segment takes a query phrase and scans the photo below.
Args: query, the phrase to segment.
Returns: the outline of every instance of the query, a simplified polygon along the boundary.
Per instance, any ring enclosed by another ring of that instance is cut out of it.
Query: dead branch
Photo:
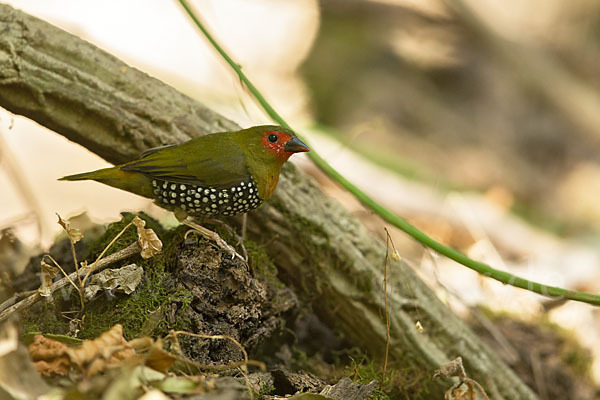
[[[54,283],[52,287],[52,294],[67,286],[72,282],[86,275],[92,269],[96,272],[101,270],[116,262],[127,258],[139,253],[141,250],[137,242],[121,250],[108,256],[89,266],[83,267],[67,276]],[[19,295],[18,293],[0,305],[0,318],[0,322],[5,320],[14,313],[30,307],[44,298],[36,291],[34,293],[16,303],[15,300]]]

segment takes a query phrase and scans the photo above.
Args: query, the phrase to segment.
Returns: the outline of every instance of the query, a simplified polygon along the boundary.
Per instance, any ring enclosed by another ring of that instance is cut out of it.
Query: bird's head
[[[284,163],[295,153],[309,151],[309,149],[295,134],[292,130],[279,126],[267,125],[269,126],[257,126],[238,132],[239,143],[246,156],[245,160],[251,173],[257,184],[260,198],[266,200],[272,195],[277,185],[281,168]]]
[[[268,125],[266,126],[258,126],[250,128],[246,130],[250,141],[248,145],[256,158],[262,159],[264,162],[282,164],[287,161],[289,157],[295,153],[310,151],[308,147],[298,138],[292,130],[279,126],[274,126]]]

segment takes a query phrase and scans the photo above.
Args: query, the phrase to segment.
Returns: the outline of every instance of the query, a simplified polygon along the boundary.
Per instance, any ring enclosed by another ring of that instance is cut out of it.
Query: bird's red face
[[[298,138],[281,131],[265,131],[261,139],[262,144],[268,152],[273,154],[284,163],[292,154],[299,152],[307,152],[311,150]]]

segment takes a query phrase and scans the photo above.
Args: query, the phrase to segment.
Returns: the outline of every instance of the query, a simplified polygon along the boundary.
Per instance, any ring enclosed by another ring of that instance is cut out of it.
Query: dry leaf
[[[85,366],[98,358],[101,358],[110,363],[116,361],[121,360],[129,356],[133,355],[133,350],[127,346],[127,341],[122,337],[123,329],[120,324],[116,324],[113,328],[103,333],[97,338],[93,340],[87,340],[79,347],[66,349],[66,353],[74,364],[83,369]]]
[[[177,357],[163,350],[163,342],[160,338],[155,341],[150,337],[144,335],[144,337],[133,339],[128,343],[130,347],[134,349],[136,354],[132,359],[132,364],[142,364],[161,372],[166,373],[171,366],[177,359]]]
[[[459,356],[453,360],[443,365],[434,373],[433,378],[444,378],[457,377],[460,379],[445,392],[444,399],[449,400],[477,400],[477,391],[479,391],[485,400],[489,400],[489,398],[483,387],[476,381],[468,377],[464,368],[462,361],[462,357]],[[465,390],[460,387],[464,384],[468,388]]]
[[[38,293],[43,297],[47,297],[51,296],[52,292],[53,279],[58,275],[59,269],[55,267],[50,265],[44,261],[44,258],[42,258],[41,265],[41,275],[40,277],[41,281],[41,285],[38,289]]]
[[[147,259],[152,257],[161,251],[163,245],[161,241],[158,237],[156,233],[151,229],[146,229],[145,226],[146,222],[140,218],[136,216],[133,220],[133,224],[137,227],[138,239],[138,243],[141,249],[140,255],[141,253],[142,258]]]
[[[445,399],[451,400],[470,400],[474,399],[474,393],[467,389],[468,390],[457,388],[450,392],[452,393],[448,392],[445,395]]]
[[[33,361],[46,360],[50,360],[57,357],[64,355],[67,348],[67,346],[63,343],[47,338],[39,334],[34,336],[33,340],[29,347],[30,356]]]
[[[166,373],[174,362],[178,359],[171,354],[163,350],[162,341],[161,339],[157,339],[151,346],[149,351],[145,358],[145,364],[149,367],[161,372]]]
[[[46,377],[56,375],[60,375],[64,376],[69,372],[70,362],[66,356],[62,356],[49,361],[40,360],[33,363],[35,368],[37,372]]]
[[[58,222],[63,228],[66,232],[69,237],[69,238],[73,244],[77,243],[78,241],[82,239],[83,235],[81,231],[79,229],[75,228],[71,228],[69,222],[62,219],[62,217],[58,214],[57,213],[58,218]]]
[[[84,290],[84,298],[88,300],[92,299],[97,292],[101,290],[114,290],[121,293],[130,294],[135,290],[140,283],[144,272],[143,268],[138,266],[135,264],[131,264],[121,268],[115,269],[108,269],[91,276]]]
[[[163,350],[162,340],[154,340],[149,337],[141,337],[128,342],[123,337],[123,329],[121,325],[117,324],[94,340],[87,340],[77,347],[69,347],[63,343],[47,338],[41,335],[36,335],[29,347],[29,353],[38,372],[45,376],[67,374],[71,367],[75,367],[85,372],[88,377],[125,362],[131,366],[144,365],[156,371],[166,372],[178,358]]]
[[[145,336],[144,337],[136,338],[132,339],[129,343],[130,347],[134,349],[135,352],[139,354],[140,353],[146,351],[153,345],[154,341],[151,337]]]
[[[453,360],[445,364],[441,365],[439,369],[435,371],[433,377],[436,378],[441,378],[458,377],[462,379],[467,377],[462,361],[462,357],[459,356]]]
[[[29,346],[29,353],[37,372],[44,376],[59,375],[66,375],[70,366],[70,362],[65,352],[67,348],[65,344],[49,339],[48,339],[41,335],[35,335],[33,341]]]

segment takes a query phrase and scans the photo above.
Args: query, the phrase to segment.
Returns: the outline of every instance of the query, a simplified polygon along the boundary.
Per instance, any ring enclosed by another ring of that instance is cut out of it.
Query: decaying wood
[[[107,53],[80,39],[44,22],[4,5],[0,6],[0,105],[13,113],[26,116],[84,146],[112,163],[120,163],[138,156],[145,149],[163,144],[176,143],[210,132],[234,129],[236,125],[161,82],[134,69]],[[384,353],[386,334],[381,284],[385,246],[335,201],[325,196],[310,178],[289,164],[284,170],[278,189],[271,201],[249,217],[250,235],[264,245],[279,269],[281,279],[294,288],[305,301],[310,301],[314,310],[350,343],[378,357]],[[392,341],[390,347],[390,361],[398,365],[420,366],[428,377],[434,369],[458,356],[462,356],[468,375],[477,380],[493,399],[533,399],[537,398],[493,352],[466,327],[403,262],[391,262],[390,269],[392,291],[388,295],[391,312]],[[449,386],[447,382],[430,382],[432,398],[440,398]],[[421,334],[414,326],[419,320],[425,329]]]
[[[370,395],[378,385],[378,381],[373,381],[366,385],[363,385],[353,382],[348,378],[342,378],[338,383],[332,386],[328,386],[323,389],[320,394],[336,400],[361,400],[368,399]]]

